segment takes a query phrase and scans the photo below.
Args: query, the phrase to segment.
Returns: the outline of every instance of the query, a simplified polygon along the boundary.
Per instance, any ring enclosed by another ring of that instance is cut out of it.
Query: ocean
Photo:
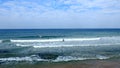
[[[29,62],[56,62],[67,61],[78,60],[97,59],[101,60],[104,59],[109,59],[115,57],[120,57],[120,29],[1,29],[0,32],[0,61],[1,63],[12,62],[24,62],[22,61]]]

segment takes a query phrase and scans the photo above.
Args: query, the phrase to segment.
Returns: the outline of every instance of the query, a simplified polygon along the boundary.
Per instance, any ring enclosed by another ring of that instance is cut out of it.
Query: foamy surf
[[[79,60],[83,60],[92,59],[96,59],[94,58],[85,58],[79,57],[67,56],[59,56],[56,60],[52,60],[55,62],[59,62],[66,61]]]
[[[120,45],[120,43],[116,43],[114,44],[87,44],[81,45],[83,44],[77,45],[53,45],[55,44],[51,45],[33,45],[25,44],[27,45],[20,44],[16,44],[16,46],[21,47],[27,47],[40,48],[60,48],[69,47],[73,47],[86,46],[105,46],[116,45]]]
[[[51,46],[47,45],[49,46],[32,46],[35,48],[50,48],[63,47],[75,47],[75,45],[55,45]],[[78,44],[77,46],[79,46]]]
[[[104,59],[108,59],[109,57],[102,56],[98,57],[87,58],[83,57],[85,58],[81,57],[67,56],[59,56],[55,59],[54,60],[52,59],[41,59],[39,56],[38,58],[35,54],[35,56],[31,57],[33,56],[20,57],[14,57],[4,58],[0,58],[0,61],[7,62],[7,61],[11,62],[14,61],[18,62],[23,61],[30,61],[28,62],[36,61],[40,61],[38,62],[42,61],[46,61],[57,62],[67,61],[80,60],[94,59],[102,59],[100,60]]]
[[[20,44],[16,44],[16,46],[21,47],[27,47],[40,48],[55,48],[59,47],[57,48],[62,47],[70,47],[81,46],[79,45],[44,45],[46,46],[42,45],[37,46],[39,45],[26,45]],[[84,45],[83,44],[83,46],[84,46]]]
[[[65,41],[63,42],[68,41],[89,41],[100,40],[100,38],[66,38],[64,39],[43,39],[31,40],[11,40],[11,42],[22,42],[20,43],[27,42],[61,42]]]
[[[0,58],[0,61],[32,61],[32,58],[28,57],[11,57],[7,58]]]
[[[28,45],[16,44],[16,46],[21,47],[28,47],[32,45]]]
[[[59,56],[56,60],[52,60],[55,62],[66,61],[79,60],[83,60],[94,59],[98,59],[103,60],[104,59],[108,59],[109,57],[99,55],[99,56],[88,58],[83,57],[79,57],[67,56]]]

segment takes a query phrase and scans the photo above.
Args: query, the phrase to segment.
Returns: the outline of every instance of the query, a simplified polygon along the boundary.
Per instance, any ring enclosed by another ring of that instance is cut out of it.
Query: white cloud
[[[88,10],[89,12],[89,9],[92,9],[96,10],[93,8],[98,8],[102,9],[98,11],[106,11],[106,8],[108,10],[113,10],[111,11],[107,11],[109,13],[115,11],[117,11],[117,13],[120,9],[120,3],[119,5],[120,1],[120,0],[64,0],[63,3],[68,5],[69,4],[70,5],[70,9],[75,10]]]
[[[104,25],[106,26],[107,24],[108,22],[115,23],[110,25],[116,26],[117,26],[118,22],[120,22],[118,18],[119,18],[120,12],[120,0],[56,0],[56,2],[54,1],[48,1],[43,4],[36,2],[31,1],[27,0],[16,1],[18,0],[15,1],[8,1],[1,4],[0,5],[0,22],[5,22],[2,24],[6,25],[10,22],[12,23],[8,25],[12,27],[14,26],[18,27],[22,26],[26,27],[29,24],[30,27],[37,27],[41,26],[42,27],[46,26],[53,27],[53,26],[56,27],[60,26],[63,27],[73,27],[71,26],[78,27],[86,27],[86,26],[87,25],[91,25],[87,27],[100,27]],[[21,23],[18,25],[18,22],[27,22],[22,24]],[[62,8],[66,7],[67,6],[66,10],[62,10]],[[113,14],[111,16],[111,13],[115,13]],[[31,24],[33,22],[36,24]],[[54,5],[52,4],[57,3]],[[105,23],[100,23],[103,22]],[[15,23],[16,21],[17,23]],[[58,8],[55,8],[56,7]],[[41,25],[38,25],[39,24]],[[109,25],[111,24],[108,24]]]

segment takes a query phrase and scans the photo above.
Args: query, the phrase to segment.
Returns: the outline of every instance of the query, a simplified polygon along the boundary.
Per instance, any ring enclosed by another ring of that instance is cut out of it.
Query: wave
[[[120,45],[120,43],[109,44],[105,43],[107,44],[86,44],[74,45],[70,45],[72,44],[68,45],[63,44],[61,45],[54,45],[56,44],[51,45],[47,44],[49,45],[40,45],[32,44],[34,45],[28,44],[16,44],[16,46],[21,47],[27,47],[40,48],[59,48],[70,47],[74,47],[87,46],[103,46],[116,45]]]
[[[12,42],[22,42],[20,43],[27,42],[68,42],[77,41],[75,42],[82,41],[95,41],[99,40],[106,41],[120,41],[120,37],[98,37],[94,38],[58,38],[54,39],[56,38],[52,39],[37,39],[29,40],[31,39],[23,40],[19,39],[21,40],[17,39],[19,40],[9,40]]]
[[[57,48],[62,47],[69,47],[82,46],[90,46],[88,45],[38,45],[40,46],[36,45],[26,45],[20,44],[16,44],[16,46],[21,47],[27,47],[40,48],[55,48],[59,47]]]
[[[0,58],[0,61],[32,61],[32,58],[28,57],[11,57],[7,58]]]
[[[90,58],[89,57],[87,58],[83,57],[85,58],[81,57],[77,57],[71,56],[60,56],[55,60],[52,61],[55,62],[66,61],[79,60],[83,60],[94,59],[98,59],[103,60],[104,59],[108,59],[109,57],[99,55],[99,56],[94,57]]]
[[[68,61],[77,60],[81,60],[94,59],[102,59],[100,60],[105,59],[109,59],[111,57],[101,56],[99,57],[95,56],[97,57],[87,58],[80,57],[68,56],[59,56],[55,59],[42,59],[42,58],[35,55],[31,55],[33,56],[20,57],[14,57],[4,58],[0,58],[0,61],[6,62],[10,61],[10,62],[14,61],[18,62],[16,61],[30,61],[28,62],[37,61],[46,61],[57,62]]]
[[[21,47],[30,47],[32,45],[28,45],[16,44],[16,46]]]
[[[46,46],[32,46],[35,48],[49,48],[62,47],[75,47],[75,45],[56,45],[48,46],[50,45]],[[22,46],[24,46],[23,44]],[[25,44],[25,46],[26,46],[26,45]]]
[[[60,42],[73,41],[89,41],[100,40],[100,38],[67,38],[63,39],[42,39],[30,40],[11,40],[11,42]]]

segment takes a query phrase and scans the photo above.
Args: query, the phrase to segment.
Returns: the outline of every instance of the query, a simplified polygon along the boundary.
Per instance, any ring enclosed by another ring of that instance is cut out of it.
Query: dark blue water
[[[56,38],[60,36],[61,37],[100,37],[104,36],[102,37],[107,36],[119,36],[120,34],[120,29],[2,29],[4,30],[0,30],[0,39],[14,39],[12,38],[17,39],[21,39],[21,38],[25,39],[29,38],[28,39],[38,38],[42,38],[40,36],[46,36],[44,37],[43,38],[47,37],[45,38],[50,38],[48,37],[53,38],[51,37]]]
[[[10,61],[32,61],[51,61],[55,62],[62,61],[79,60],[94,59],[107,59],[113,57],[119,57],[120,55],[120,29],[1,29],[0,32],[0,61],[5,61],[3,62]]]

